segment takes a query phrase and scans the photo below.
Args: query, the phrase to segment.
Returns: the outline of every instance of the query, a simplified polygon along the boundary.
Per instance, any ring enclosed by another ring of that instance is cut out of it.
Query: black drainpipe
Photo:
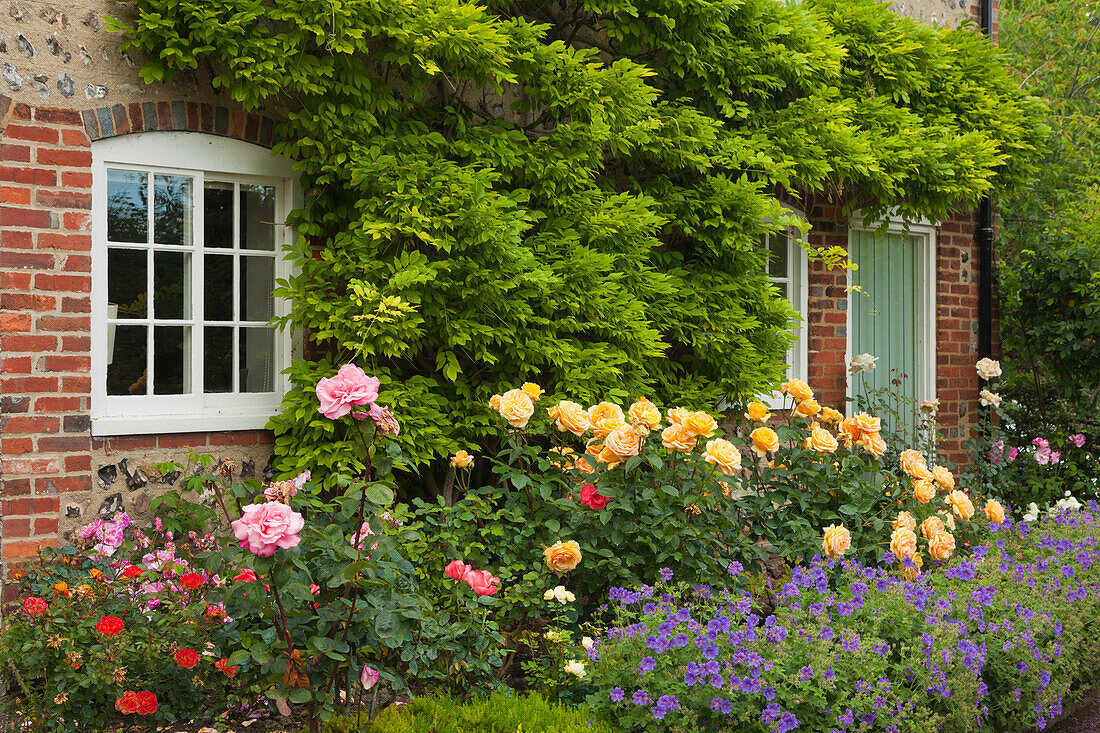
[[[992,309],[993,287],[993,246],[994,238],[992,193],[981,198],[978,209],[978,219],[975,237],[979,252],[979,301],[978,348],[980,357],[991,357],[993,336]],[[979,0],[981,30],[988,37],[992,37],[993,17],[993,5],[996,0]]]

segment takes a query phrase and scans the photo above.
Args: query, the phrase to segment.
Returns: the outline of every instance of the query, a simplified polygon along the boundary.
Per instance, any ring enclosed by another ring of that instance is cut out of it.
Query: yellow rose
[[[912,565],[907,567],[904,562],[900,563],[901,572],[908,581],[913,582],[917,580],[920,576],[923,565],[923,556],[918,553],[910,558]]]
[[[521,388],[533,401],[537,401],[543,393],[543,389],[539,385],[529,382],[522,384]]]
[[[859,429],[861,433],[878,433],[881,429],[881,420],[864,412],[856,413],[853,419],[856,425]]]
[[[661,414],[658,408],[651,402],[647,399],[643,398],[633,403],[630,407],[628,413],[631,419],[631,423],[636,426],[643,426],[649,430],[653,430],[660,426],[661,420]]]
[[[711,437],[717,428],[717,423],[710,415],[702,411],[695,411],[689,413],[683,425],[697,437]]]
[[[627,425],[622,425],[611,432],[605,439],[605,452],[609,451],[619,456],[621,460],[638,455],[641,441],[633,429]]]
[[[701,510],[698,505],[694,503],[685,508],[685,512],[692,515],[697,515],[701,514]]]
[[[471,456],[464,450],[460,450],[451,458],[451,466],[458,468],[467,468],[472,464],[473,460]]]
[[[778,449],[779,445],[778,437],[775,431],[766,427],[760,427],[751,432],[750,437],[753,443],[752,449],[761,456],[770,451],[774,451]]]
[[[494,394],[491,398],[489,402],[490,407],[495,411],[499,412],[502,396],[498,394]]]
[[[926,480],[932,480],[933,476],[927,466],[926,461],[922,453],[917,450],[909,449],[902,452],[900,456],[900,464],[902,469],[907,475],[913,479]]]
[[[608,469],[613,469],[626,459],[612,451],[605,446],[597,458],[598,461],[606,463]]]
[[[951,506],[954,516],[958,519],[965,521],[969,520],[974,514],[975,508],[968,496],[961,491],[955,490],[950,493],[945,497],[945,501]]]
[[[674,423],[663,430],[661,435],[662,445],[670,452],[688,453],[694,449],[696,445],[697,439],[692,432],[682,425]]]
[[[838,411],[830,407],[823,407],[820,414],[820,421],[830,424],[836,424],[843,419],[843,415]]]
[[[882,456],[886,452],[887,445],[879,432],[876,431],[872,432],[864,432],[856,443],[873,456],[877,458]]]
[[[603,444],[594,439],[593,438],[586,446],[585,452],[589,455],[594,456],[594,457],[599,455],[603,449]]]
[[[838,434],[843,438],[846,445],[850,448],[861,436],[861,432],[854,418],[842,419],[838,426]]]
[[[891,552],[898,558],[909,557],[915,556],[917,552],[917,539],[915,534],[911,529],[905,528],[899,528],[894,530],[891,536],[890,547]]]
[[[938,513],[942,518],[945,525],[948,530],[953,530],[956,528],[955,521],[953,515],[945,510],[940,510]]]
[[[732,475],[740,471],[742,466],[742,457],[740,451],[728,440],[719,438],[708,442],[704,454],[705,461],[714,465],[723,473],[727,475]]]
[[[804,448],[808,449],[812,449],[820,453],[832,454],[838,449],[838,443],[834,436],[826,430],[814,423],[811,429],[811,433],[804,443]]]
[[[581,474],[588,474],[593,473],[595,469],[593,467],[586,458],[581,457],[575,461],[574,466]]]
[[[682,407],[677,407],[668,410],[667,417],[670,423],[678,425],[683,425],[686,421],[689,415],[689,411]]]
[[[501,397],[499,409],[500,414],[515,428],[522,428],[526,426],[534,411],[533,403],[530,396],[525,392],[519,389],[511,389]]]
[[[626,424],[624,414],[620,406],[607,402],[602,402],[590,408],[588,412],[591,428],[596,438],[604,438],[617,428]]]
[[[935,497],[936,489],[932,482],[928,480],[918,479],[912,481],[914,497],[920,504],[927,504]]]
[[[565,447],[551,447],[548,452],[565,458],[574,455],[575,451],[571,448]],[[574,464],[570,461],[566,461],[562,462],[558,461],[551,461],[551,465],[560,469],[566,469],[573,468]]]
[[[749,404],[744,415],[748,420],[760,422],[766,422],[771,416],[766,406],[762,402],[754,401]]]
[[[813,399],[808,399],[801,402],[795,407],[794,412],[795,415],[800,417],[811,418],[821,411],[821,407],[817,401]]]
[[[943,562],[950,558],[955,548],[955,539],[949,532],[943,531],[933,536],[929,542],[929,551],[933,559],[939,562]]]
[[[814,392],[803,380],[793,379],[781,386],[781,392],[790,396],[797,402],[801,402],[814,398]]]
[[[549,417],[554,420],[558,430],[570,432],[577,436],[581,436],[590,426],[589,414],[580,404],[570,401],[562,401],[547,410]]]
[[[933,516],[927,518],[921,523],[920,528],[921,533],[925,540],[929,540],[938,533],[946,531],[943,521],[937,517]]]
[[[1004,523],[1006,516],[1003,506],[995,500],[989,499],[985,506],[985,512],[989,521],[998,525]]]
[[[548,568],[559,575],[572,570],[578,565],[582,558],[579,545],[576,541],[571,540],[566,542],[559,541],[544,549],[544,554]]]
[[[842,525],[831,525],[825,529],[822,547],[826,557],[834,559],[838,558],[845,554],[850,547],[851,543],[851,536],[849,531]]]
[[[941,466],[937,466],[931,470],[934,482],[944,491],[949,491],[955,488],[955,479],[949,470]]]
[[[903,511],[898,514],[896,519],[892,522],[892,529],[896,530],[900,528],[904,528],[912,531],[916,531],[916,524],[915,520],[909,512]]]

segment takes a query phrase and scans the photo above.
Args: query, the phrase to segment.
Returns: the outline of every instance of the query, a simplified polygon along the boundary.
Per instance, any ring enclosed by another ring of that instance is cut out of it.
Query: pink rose
[[[368,377],[362,369],[352,364],[346,364],[339,369],[335,377],[319,379],[316,388],[316,393],[320,403],[319,412],[331,419],[337,419],[349,413],[353,406],[371,405],[377,399],[380,381],[375,377]]]
[[[304,528],[304,518],[288,506],[279,502],[269,502],[262,504],[253,504],[242,508],[242,519],[232,522],[231,526],[242,547],[260,556],[271,556],[277,548],[290,548],[299,544],[300,540],[298,533]]]
[[[500,578],[494,576],[488,571],[483,571],[469,570],[464,578],[465,582],[479,595],[493,595],[499,590]]]
[[[1048,448],[1049,444],[1046,440],[1040,437],[1038,437],[1033,439],[1032,443],[1039,448],[1042,449]]]
[[[368,666],[364,666],[361,673],[361,684],[365,690],[370,690],[378,683],[380,675],[378,671]]]
[[[446,576],[456,581],[460,581],[464,579],[467,573],[472,571],[472,567],[465,565],[461,560],[454,560],[447,565],[444,572]]]
[[[1076,434],[1069,436],[1068,441],[1078,448],[1083,447],[1086,440],[1084,434]]]
[[[371,529],[368,522],[363,522],[358,532],[354,533],[350,540],[351,546],[361,551],[365,549],[366,543],[364,537],[375,535]],[[377,548],[377,541],[371,547],[372,551]]]
[[[1014,462],[1019,452],[1017,448],[1011,447],[1008,453],[1008,459],[1007,457],[1008,462]]]

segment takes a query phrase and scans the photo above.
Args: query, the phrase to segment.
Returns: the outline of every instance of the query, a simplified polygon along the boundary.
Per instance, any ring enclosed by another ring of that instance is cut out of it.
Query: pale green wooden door
[[[919,400],[931,396],[922,394],[921,383],[928,367],[925,354],[926,296],[927,279],[923,262],[923,238],[903,234],[890,234],[852,230],[850,238],[850,259],[859,266],[852,274],[852,282],[860,289],[851,293],[851,356],[868,353],[878,357],[876,370],[853,376],[851,386],[852,397],[865,391],[884,390],[882,397],[897,415],[881,414],[885,426],[901,428],[915,438]]]

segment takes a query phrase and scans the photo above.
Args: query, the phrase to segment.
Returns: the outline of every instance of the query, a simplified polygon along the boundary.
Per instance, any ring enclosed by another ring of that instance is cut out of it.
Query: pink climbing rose
[[[271,556],[277,548],[287,549],[298,545],[300,541],[298,534],[304,527],[304,517],[282,502],[268,502],[261,504],[254,504],[243,507],[241,519],[232,522],[231,526],[242,547],[259,556]]]
[[[320,378],[315,389],[320,403],[319,411],[327,418],[337,419],[349,413],[353,406],[373,405],[378,396],[380,381],[375,377],[368,377],[362,369],[352,364],[348,364],[341,367],[333,378]]]
[[[361,684],[365,690],[370,690],[378,683],[380,676],[378,671],[368,666],[364,666],[361,673]]]
[[[460,581],[464,579],[465,575],[473,569],[469,566],[465,565],[461,560],[452,560],[446,567],[444,572],[446,576],[456,581]]]
[[[479,595],[493,595],[499,590],[500,578],[494,576],[488,571],[469,570],[464,577],[465,582]]]

